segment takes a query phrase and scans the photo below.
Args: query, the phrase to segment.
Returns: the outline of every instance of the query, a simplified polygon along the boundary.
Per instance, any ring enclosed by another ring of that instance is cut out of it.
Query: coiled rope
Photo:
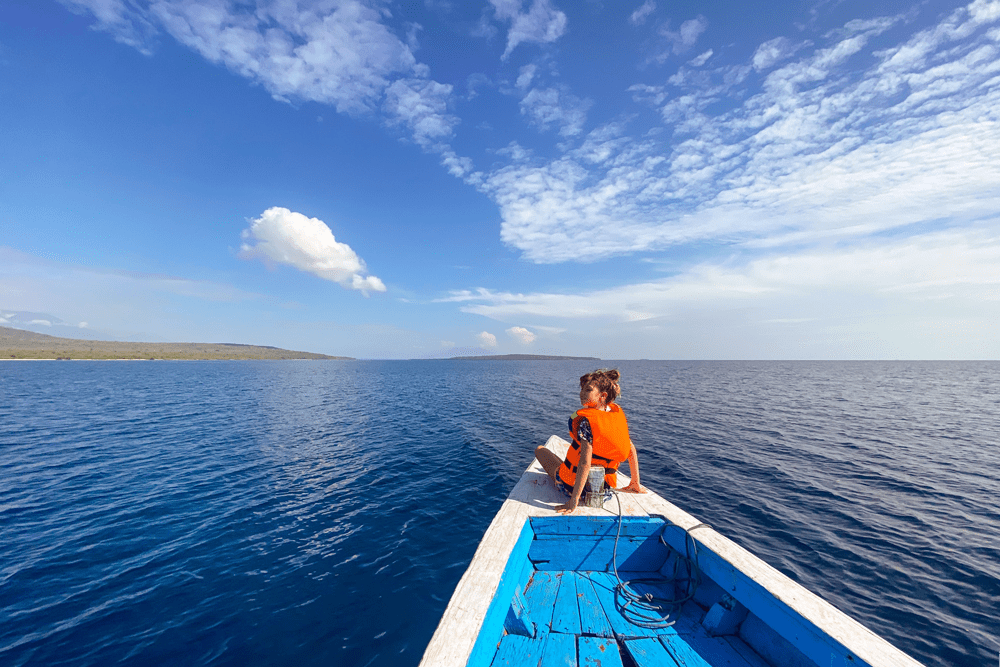
[[[698,563],[697,544],[689,532],[710,525],[701,523],[684,530],[685,538],[685,555],[678,554],[674,561],[672,582],[676,591],[682,582],[681,595],[670,598],[656,595],[650,592],[640,593],[632,586],[647,584],[649,590],[656,590],[652,584],[662,584],[663,578],[640,578],[623,581],[617,569],[617,551],[623,520],[622,504],[617,489],[614,494],[618,504],[618,522],[612,560],[612,566],[617,582],[615,589],[615,604],[626,619],[636,626],[653,629],[665,628],[673,625],[677,619],[673,618],[684,604],[693,598],[702,578]],[[663,535],[667,528],[674,525],[666,521],[658,536],[659,542],[669,550],[674,551],[665,541]]]

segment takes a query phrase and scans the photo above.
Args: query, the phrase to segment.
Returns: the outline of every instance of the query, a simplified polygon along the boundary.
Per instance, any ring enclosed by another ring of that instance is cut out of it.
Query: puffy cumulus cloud
[[[529,345],[536,339],[537,335],[524,327],[516,326],[507,329],[506,331],[509,335],[517,340],[524,345]]]
[[[429,80],[426,67],[416,62],[411,45],[399,38],[385,23],[388,12],[361,0],[324,0],[314,3],[289,2],[284,0],[261,0],[249,8],[239,0],[150,0],[143,2],[116,0],[62,0],[72,8],[92,14],[99,29],[107,31],[118,40],[150,54],[156,36],[164,32],[203,57],[263,86],[275,99],[327,103],[341,112],[354,115],[385,109],[388,124],[404,125],[412,130],[415,141],[424,146],[449,135],[457,120],[446,112],[446,102],[452,87]],[[416,39],[411,25],[411,40]]]
[[[488,348],[492,348],[497,346],[497,339],[495,335],[485,331],[483,331],[476,336],[481,346]]]
[[[494,7],[496,18],[501,21],[510,22],[506,48],[501,57],[505,61],[517,45],[527,42],[548,43],[555,42],[566,31],[567,19],[564,13],[553,8],[550,0],[532,0],[530,8],[524,12],[524,0],[489,0]]]
[[[891,47],[872,48],[873,38],[899,22],[894,17],[863,22],[830,34],[822,44],[796,46],[774,41],[754,55],[760,74],[751,63],[698,71],[683,65],[667,85],[632,87],[635,98],[660,112],[667,132],[630,137],[622,126],[606,126],[581,135],[579,143],[554,159],[516,161],[485,175],[479,187],[501,207],[503,241],[537,262],[588,261],[619,254],[715,240],[759,246],[859,240],[876,233],[912,225],[965,225],[1000,211],[1000,163],[993,157],[1000,153],[1000,49],[996,1],[977,0]]]
[[[383,292],[387,289],[380,279],[372,275],[366,275],[365,264],[348,245],[337,241],[330,229],[323,221],[280,207],[273,207],[263,212],[260,217],[251,221],[251,226],[241,233],[245,241],[241,246],[240,257],[246,259],[259,259],[270,265],[285,264],[366,294],[371,291]]]

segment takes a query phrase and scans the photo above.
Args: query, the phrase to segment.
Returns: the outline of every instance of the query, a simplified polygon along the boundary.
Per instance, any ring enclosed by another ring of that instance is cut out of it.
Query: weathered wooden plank
[[[511,599],[503,626],[503,629],[509,634],[513,634],[531,637],[535,637],[537,633],[536,628],[536,624],[531,615],[522,591],[520,585],[518,585]]]
[[[797,648],[769,627],[755,615],[750,613],[741,625],[738,637],[726,637],[727,640],[736,640],[736,646],[744,642],[752,645],[756,654],[760,655],[768,664],[779,664],[783,667],[810,667],[814,664]]]
[[[713,529],[701,527],[691,532],[699,544],[700,563],[705,574],[769,624],[774,620],[783,636],[801,649],[814,662],[821,665],[837,664],[864,665],[884,667],[921,667],[921,664],[827,602],[790,579]],[[700,524],[698,520],[656,494],[633,495],[632,499],[649,515],[661,515],[680,529],[664,533],[669,544],[683,553],[683,529],[690,529]],[[764,594],[747,598],[737,592],[734,580],[742,577],[758,586]]]
[[[613,537],[619,532],[617,516],[571,516],[531,517],[532,530],[539,540],[551,536],[566,536],[571,535],[597,537]],[[621,525],[620,534],[624,537],[647,537],[657,535],[664,527],[662,519],[646,517],[624,516]]]
[[[555,507],[565,500],[535,460],[512,491],[489,527],[468,569],[456,588],[421,662],[422,667],[464,667],[467,663],[511,552],[527,517],[551,515]],[[877,665],[881,667],[922,667],[917,662],[860,624],[712,529],[700,528],[693,532],[703,550],[714,552],[730,568],[740,571],[770,593],[792,613],[806,619],[804,625],[829,638],[829,642],[815,641],[810,644],[807,655],[818,664]],[[699,523],[697,519],[655,494],[633,494],[619,493],[603,508],[578,508],[573,516],[604,516],[620,514],[631,516],[661,515],[677,526],[690,529]],[[562,438],[553,435],[545,445],[558,456],[564,456],[568,445]],[[799,641],[794,622],[782,629],[783,636],[795,643]],[[732,592],[723,567],[722,574],[708,575],[724,588]],[[738,595],[733,595],[760,617],[761,612]],[[627,476],[620,474],[619,485],[627,484]]]
[[[679,667],[677,663],[659,640],[654,637],[646,637],[627,640],[624,643],[627,652],[638,667]]]
[[[552,619],[555,602],[560,586],[561,578],[550,572],[535,571],[527,585],[524,594],[529,617],[533,620],[539,632],[547,633],[551,632]]]
[[[527,521],[523,521],[521,530],[517,541],[511,549],[506,564],[497,577],[497,583],[483,617],[483,621],[476,635],[467,660],[468,667],[479,667],[490,665],[502,636],[504,623],[514,594],[520,587],[523,574],[527,551],[533,536],[530,525]]]
[[[669,552],[655,536],[643,537],[622,537],[616,541],[613,533],[611,537],[599,537],[572,535],[560,536],[557,540],[550,535],[532,542],[528,556],[538,570],[554,570],[603,571],[609,569],[613,558],[617,558],[616,562],[619,569],[643,571],[657,571],[665,561]]]
[[[490,667],[537,667],[542,657],[544,643],[544,639],[531,638],[518,635],[505,635],[502,639]]]
[[[581,633],[581,626],[576,584],[576,578],[573,572],[568,573],[562,572],[555,575],[561,582],[556,596],[551,624],[551,633],[577,634]]]
[[[751,648],[738,636],[726,636],[722,638],[747,662],[750,667],[770,667],[775,664],[779,664],[783,667],[813,667],[805,661],[804,655],[802,662],[798,662],[787,660],[788,654],[783,655],[781,661],[770,662],[763,659],[763,657]]]
[[[555,507],[565,500],[537,461],[533,461],[511,492],[487,530],[468,568],[456,587],[421,661],[423,667],[466,667],[475,644],[512,550],[516,544],[524,523],[529,516],[551,515]],[[553,435],[545,445],[561,456],[565,456],[568,443]],[[580,508],[574,515],[592,515],[607,514],[604,510],[593,508]],[[633,506],[626,502],[625,508]]]
[[[596,637],[580,637],[578,643],[579,667],[622,667],[621,657],[616,642],[613,638],[609,639]]]
[[[702,545],[698,550],[698,563],[702,573],[748,608],[768,626],[816,664],[843,663],[846,659],[851,664],[863,664],[853,658],[846,658],[853,653],[833,638],[813,621],[803,615],[775,594],[775,590],[767,588],[710,548]],[[676,549],[683,550],[684,534],[680,528],[673,526],[664,531],[664,539]],[[804,598],[813,595],[802,589],[796,592],[797,585],[788,580],[778,589],[800,595]],[[712,539],[701,534],[708,533],[710,529],[698,529],[694,535],[697,540]],[[752,555],[746,554],[756,560]]]
[[[558,634],[554,633],[547,636],[543,650],[542,659],[539,667],[577,667],[576,636],[571,634]]]
[[[711,663],[706,660],[689,646],[685,640],[677,634],[660,636],[660,641],[679,667],[712,667]]]
[[[710,637],[700,623],[695,622],[687,624],[676,633],[661,633],[659,639],[680,664],[694,666],[710,665],[714,667],[759,667],[759,661],[751,662],[728,641],[731,637]],[[786,663],[780,661],[775,663],[786,667]],[[688,621],[693,618],[688,614],[684,619]]]
[[[582,633],[602,637],[614,637],[614,633],[612,628],[590,580],[585,573],[574,573],[576,577],[577,594],[580,612],[581,628]]]
[[[631,622],[629,618],[621,613],[620,603],[624,603],[624,599],[616,598],[615,592],[618,582],[613,573],[607,572],[590,572],[590,579],[598,598],[615,633],[625,637],[656,637],[655,629],[646,628]]]
[[[665,632],[671,633],[688,631],[693,625],[697,625],[703,611],[692,602],[688,602],[686,606],[671,606],[670,602],[677,599],[678,595],[673,583],[664,578],[641,576],[623,579],[631,592],[640,596],[650,595],[654,599],[646,603],[651,606],[658,605],[656,609],[636,609],[631,612],[637,616],[641,613],[646,624],[655,624],[661,626],[654,629],[654,634],[659,635]]]

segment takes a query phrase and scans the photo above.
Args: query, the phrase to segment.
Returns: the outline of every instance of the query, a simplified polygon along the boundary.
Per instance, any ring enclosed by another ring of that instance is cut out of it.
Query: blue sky
[[[1000,0],[900,2],[617,2],[538,0],[359,2],[352,0],[7,0],[0,5],[0,324],[77,337],[163,341],[242,342],[369,358],[423,358],[468,351],[585,355],[614,359],[996,359],[1000,352]]]

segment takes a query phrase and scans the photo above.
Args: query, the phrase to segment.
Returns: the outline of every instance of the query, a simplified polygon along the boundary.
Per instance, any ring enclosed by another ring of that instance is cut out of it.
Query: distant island
[[[286,350],[276,347],[226,343],[153,343],[85,340],[56,337],[7,327],[0,327],[0,359],[54,359],[58,360],[75,359],[100,360],[131,359],[198,360],[256,360],[328,359],[350,360],[354,358]]]
[[[527,354],[509,354],[505,355],[458,356],[447,358],[450,360],[514,360],[518,361],[525,360],[559,360],[600,361],[600,358],[595,357],[579,356],[538,355]]]

